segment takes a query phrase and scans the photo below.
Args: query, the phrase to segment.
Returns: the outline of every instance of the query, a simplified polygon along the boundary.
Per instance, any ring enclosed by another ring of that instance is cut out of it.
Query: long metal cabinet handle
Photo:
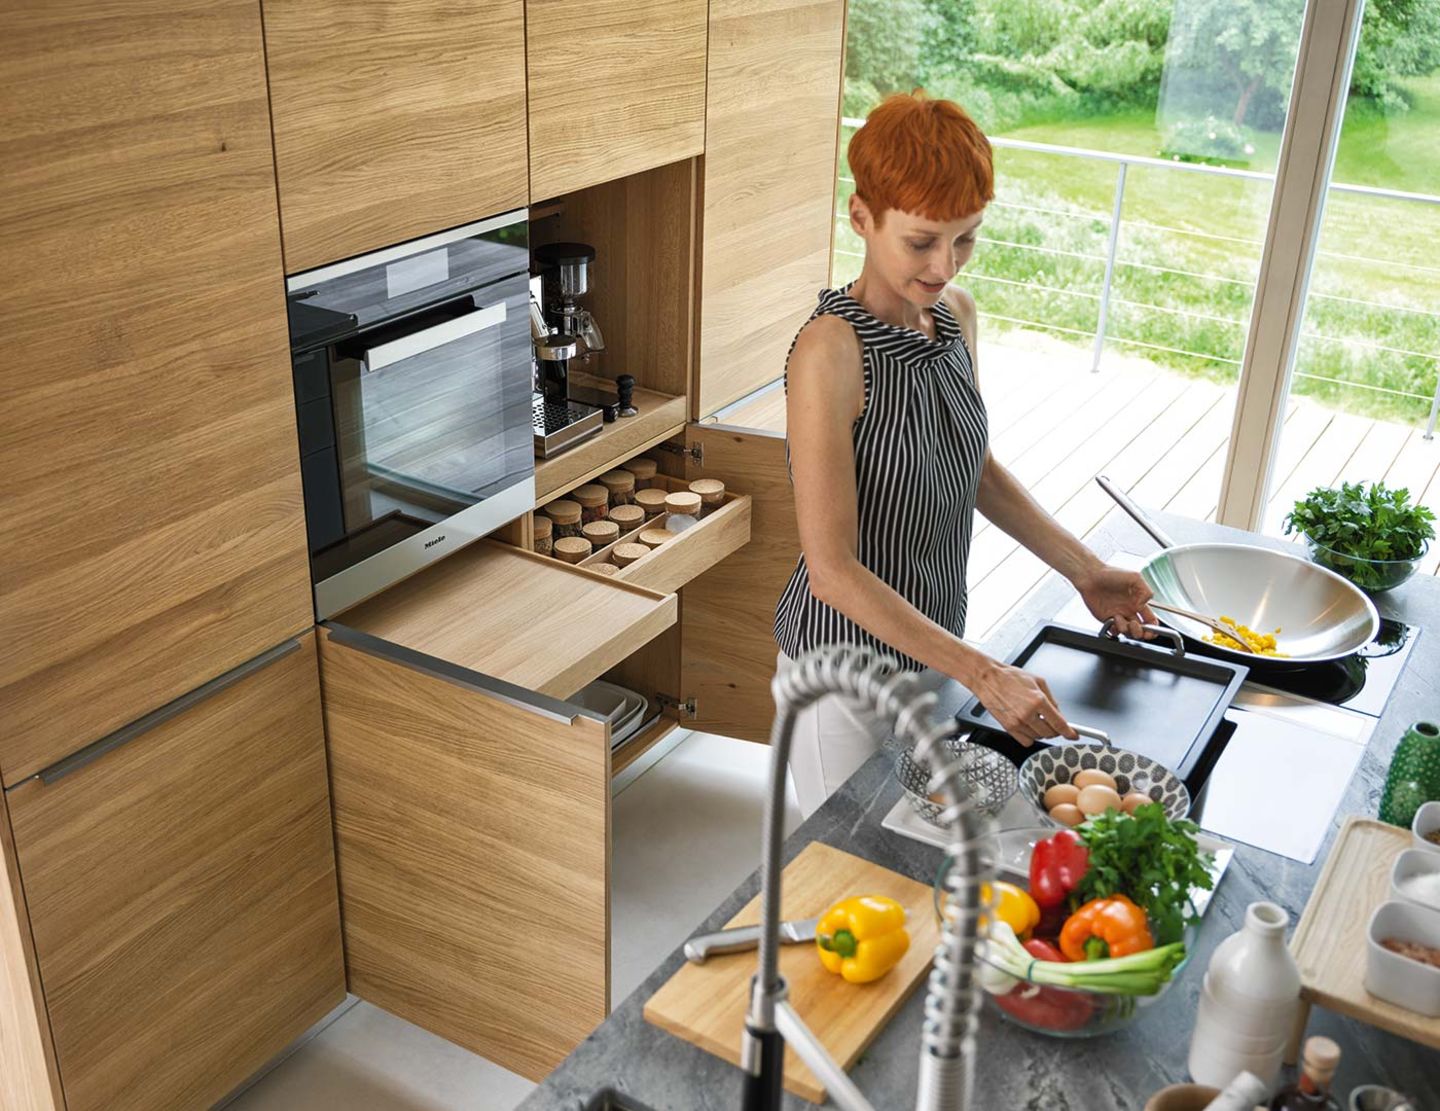
[[[301,647],[299,639],[294,639],[276,646],[86,746],[40,771],[37,776],[45,785],[49,785],[145,734]]]
[[[324,621],[324,625],[334,642],[421,673],[430,675],[493,698],[522,710],[569,725],[579,716],[603,722],[604,716],[596,712],[418,651],[333,621]]]
[[[452,319],[395,340],[366,349],[362,357],[362,363],[366,371],[373,372],[503,323],[507,313],[506,304],[502,301],[495,304]]]

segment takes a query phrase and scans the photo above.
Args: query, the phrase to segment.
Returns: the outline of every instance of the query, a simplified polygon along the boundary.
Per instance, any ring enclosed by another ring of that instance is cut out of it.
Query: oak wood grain
[[[51,1111],[64,1105],[22,887],[15,853],[4,792],[0,790],[0,1107],[17,1111]]]
[[[1390,875],[1396,857],[1413,843],[1407,831],[1370,819],[1351,815],[1337,837],[1291,939],[1290,948],[1301,973],[1302,999],[1432,1048],[1440,1050],[1440,1022],[1371,995],[1364,986],[1367,957],[1367,927],[1375,908],[1390,897]]]
[[[531,193],[538,201],[700,154],[704,146],[707,16],[708,0],[526,0],[526,60],[528,71]]]
[[[563,495],[576,486],[584,484],[628,459],[668,439],[684,429],[686,402],[684,397],[674,397],[638,388],[634,391],[634,399],[639,412],[635,417],[622,418],[603,426],[601,431],[579,445],[550,459],[536,461],[536,501],[541,505]]]
[[[845,0],[711,0],[710,12],[700,285],[699,351],[694,415],[701,418],[782,375],[788,346],[812,309],[817,292],[828,283],[832,241]]]
[[[819,916],[838,900],[856,894],[886,895],[906,907],[910,946],[900,962],[880,980],[861,985],[850,984],[822,967],[813,944],[785,945],[780,948],[780,972],[787,982],[789,1001],[843,1069],[849,1068],[925,977],[939,939],[930,887],[820,842],[813,842],[784,868],[781,913],[785,920]],[[703,964],[686,964],[643,1006],[646,1020],[738,1066],[751,979],[758,968],[755,950],[710,958]],[[825,1101],[825,1089],[791,1047],[785,1048],[785,1089],[816,1103]],[[759,895],[725,925],[731,927],[756,924],[761,920]]]
[[[560,561],[493,540],[482,540],[336,617],[338,623],[466,669],[557,698],[568,697],[675,622],[678,611],[675,597],[571,567]]]
[[[682,588],[681,688],[685,697],[695,697],[699,714],[687,725],[698,730],[756,741],[768,741],[774,708],[769,686],[775,671],[777,649],[772,635],[776,603],[795,566],[800,550],[783,435],[717,425],[694,425],[686,432],[689,439],[702,445],[704,465],[687,464],[688,478],[717,477],[747,493],[751,502],[750,542]]]
[[[344,998],[344,974],[314,634],[306,634],[298,648],[50,785],[33,778],[7,793],[14,835],[68,1110],[208,1106],[227,1093]]]
[[[464,4],[435,0],[263,0],[286,269],[295,272],[525,206],[528,192],[523,0],[476,0]]]
[[[460,684],[341,645],[322,629],[321,648],[345,940],[352,992],[535,1081],[554,1068],[609,1012],[609,727],[583,716],[564,722],[540,716]]]
[[[0,719],[0,780],[9,785],[311,626],[311,607],[259,10],[253,0],[58,0],[8,6],[0,56],[0,147],[0,267],[7,276],[0,317],[7,350],[0,368],[0,504],[7,525],[0,535]]]

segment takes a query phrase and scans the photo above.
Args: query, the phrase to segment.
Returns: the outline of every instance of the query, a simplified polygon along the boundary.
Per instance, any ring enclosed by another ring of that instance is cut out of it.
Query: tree
[[[921,46],[930,36],[933,20],[925,0],[848,0],[845,74],[848,79],[867,82],[882,94],[898,91],[909,91],[922,82]]]
[[[1304,0],[1178,0],[1171,20],[1166,63],[1167,68],[1217,76],[1233,95],[1232,122],[1236,127],[1244,126],[1258,97],[1266,92],[1284,108],[1293,78]]]
[[[1440,0],[1367,0],[1362,29],[1352,72],[1351,93],[1366,97],[1392,110],[1408,108],[1408,101],[1399,83],[1398,78],[1428,75],[1440,67]]]

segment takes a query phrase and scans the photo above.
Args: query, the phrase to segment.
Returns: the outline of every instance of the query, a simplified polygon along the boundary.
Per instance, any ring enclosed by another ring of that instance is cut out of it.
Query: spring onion
[[[1012,929],[1004,922],[995,921],[990,924],[988,940],[981,942],[980,959],[994,971],[1020,981],[1109,995],[1155,995],[1169,979],[1174,969],[1184,961],[1186,952],[1184,942],[1178,942],[1120,958],[1075,962],[1040,961],[1025,950]],[[1002,982],[998,976],[991,978],[988,974],[980,979],[987,990],[997,993],[990,985],[992,979],[997,989]]]

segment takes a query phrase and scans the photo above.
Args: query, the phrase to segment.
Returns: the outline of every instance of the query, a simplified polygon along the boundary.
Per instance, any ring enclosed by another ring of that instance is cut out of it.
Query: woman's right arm
[[[1044,680],[990,658],[927,617],[858,560],[858,509],[852,429],[864,406],[864,390],[861,349],[854,331],[838,317],[820,316],[804,328],[787,367],[787,426],[800,540],[808,568],[812,594],[896,650],[958,680],[978,696],[1006,730],[1026,744],[1038,738],[1075,735],[1054,704]]]

